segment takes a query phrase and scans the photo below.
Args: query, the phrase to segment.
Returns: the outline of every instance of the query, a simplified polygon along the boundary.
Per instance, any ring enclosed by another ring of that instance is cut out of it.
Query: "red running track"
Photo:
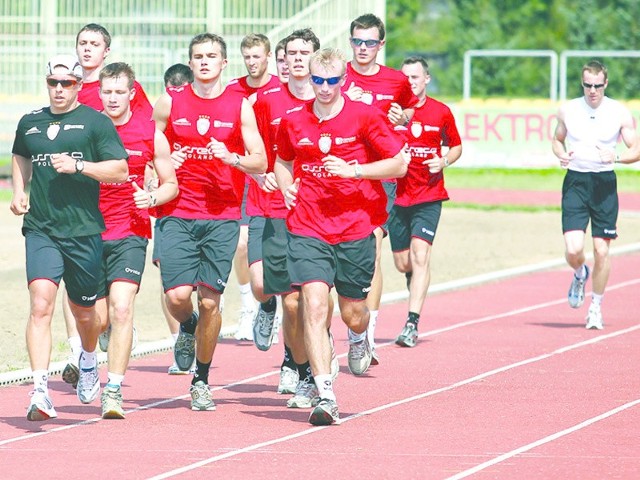
[[[216,351],[211,377],[217,406],[216,412],[191,412],[188,399],[189,378],[167,376],[170,354],[132,360],[123,390],[128,417],[122,421],[100,419],[99,401],[85,407],[58,377],[49,382],[59,418],[44,423],[27,422],[25,415],[30,385],[0,388],[0,477],[16,479],[50,478],[223,478],[227,479],[280,478],[473,478],[487,479],[540,478],[640,478],[640,304],[638,300],[640,253],[613,258],[613,268],[603,309],[606,326],[602,332],[583,329],[587,304],[575,311],[566,305],[566,293],[571,274],[565,269],[542,272],[428,297],[421,323],[421,338],[416,349],[403,349],[392,344],[405,318],[405,304],[383,306],[378,324],[378,350],[382,362],[360,378],[346,372],[346,329],[337,318],[333,328],[342,368],[336,386],[341,416],[340,425],[313,428],[307,423],[308,411],[285,409],[286,397],[275,394],[282,344],[265,353],[246,343],[225,340]]]

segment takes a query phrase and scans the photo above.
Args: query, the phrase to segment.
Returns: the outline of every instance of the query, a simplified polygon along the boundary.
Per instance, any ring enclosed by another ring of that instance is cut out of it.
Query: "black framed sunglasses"
[[[313,83],[317,85],[321,85],[326,81],[329,86],[333,86],[339,83],[342,78],[342,76],[333,77],[325,78],[319,76],[311,75],[311,79]]]
[[[372,48],[380,44],[382,40],[376,40],[372,39],[366,40],[353,37],[349,40],[357,47],[361,47],[363,44],[368,48]]]
[[[596,90],[604,87],[605,85],[604,83],[600,84],[592,84],[584,82],[583,81],[582,86],[587,89],[595,88]]]
[[[53,88],[56,88],[59,83],[64,89],[68,89],[73,87],[77,85],[79,81],[67,79],[69,80],[62,80],[50,78],[47,78],[47,85]]]

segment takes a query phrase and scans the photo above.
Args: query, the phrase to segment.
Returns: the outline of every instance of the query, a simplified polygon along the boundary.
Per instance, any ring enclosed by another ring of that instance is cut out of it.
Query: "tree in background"
[[[397,68],[408,54],[422,54],[429,60],[433,79],[429,90],[440,96],[459,98],[462,92],[462,73],[464,52],[471,49],[550,49],[559,53],[565,50],[634,50],[640,48],[640,3],[636,0],[531,0],[520,2],[509,0],[395,0],[387,2],[387,64]],[[516,57],[510,58],[473,58],[473,97],[487,97],[549,98],[549,59]],[[612,79],[611,96],[622,99],[637,98],[640,85],[640,62],[633,58],[602,57]],[[568,97],[581,95],[580,80],[580,67],[589,58],[570,58],[568,62]]]

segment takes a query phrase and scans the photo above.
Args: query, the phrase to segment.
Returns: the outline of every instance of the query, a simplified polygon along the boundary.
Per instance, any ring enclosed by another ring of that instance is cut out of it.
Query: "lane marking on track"
[[[566,302],[566,298],[546,302],[501,313],[487,316],[435,330],[424,332],[419,337],[427,337],[477,324],[514,316],[524,313],[557,305]],[[24,435],[3,440],[0,440],[0,446],[20,441],[27,440],[51,433],[55,433],[90,424],[100,421],[102,417],[96,417],[60,427],[55,427],[48,430]],[[278,369],[224,385],[210,388],[214,392],[249,383],[280,374]],[[143,411],[180,400],[190,398],[189,393],[144,405],[125,411],[127,415],[136,412]],[[598,342],[602,339],[616,336],[620,332],[627,333],[627,330],[621,330],[576,344],[580,346]],[[636,279],[609,286],[608,291],[619,289],[640,283],[640,279]],[[452,387],[444,387],[431,393],[419,395],[397,404],[406,403],[406,401],[413,401],[436,393],[440,393]],[[378,411],[377,408],[370,411],[358,413],[340,420],[341,423],[360,416]],[[376,349],[394,345],[394,341],[376,344]],[[577,347],[571,345],[559,350],[555,353],[563,353]],[[464,381],[454,384],[453,388],[463,385],[469,381]],[[525,361],[512,365],[519,366],[530,362]],[[554,354],[553,352],[539,358],[534,357],[538,360]],[[485,377],[472,377],[471,381],[475,381]],[[340,358],[347,357],[347,352],[337,356]],[[508,366],[502,368],[506,370],[514,367]],[[492,374],[501,373],[495,369]],[[390,404],[390,406],[396,406],[396,404]]]
[[[640,399],[636,399],[599,415],[588,419],[576,425],[535,441],[494,458],[450,477],[446,480],[457,480],[465,478],[508,459],[542,445],[550,442],[596,423],[609,417],[640,404]]]
[[[640,324],[631,327],[560,348],[550,352],[494,369],[447,386],[383,405],[345,417],[337,422],[337,425],[353,420],[385,410],[419,400],[463,386],[467,385],[497,374],[559,355],[575,349],[590,345],[622,335],[640,330]],[[168,478],[188,472],[212,463],[245,453],[257,450],[261,448],[281,443],[321,431],[328,426],[321,427],[310,427],[300,432],[245,447],[206,459],[151,477],[150,480],[158,480]]]

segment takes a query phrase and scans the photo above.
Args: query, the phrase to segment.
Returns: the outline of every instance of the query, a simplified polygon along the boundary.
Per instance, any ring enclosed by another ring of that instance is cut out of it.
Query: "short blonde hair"
[[[341,63],[340,76],[344,75],[346,71],[346,56],[340,49],[332,48],[324,48],[314,52],[310,57],[309,68],[315,64],[324,67],[325,69],[329,69],[333,68],[333,63],[336,59]]]

